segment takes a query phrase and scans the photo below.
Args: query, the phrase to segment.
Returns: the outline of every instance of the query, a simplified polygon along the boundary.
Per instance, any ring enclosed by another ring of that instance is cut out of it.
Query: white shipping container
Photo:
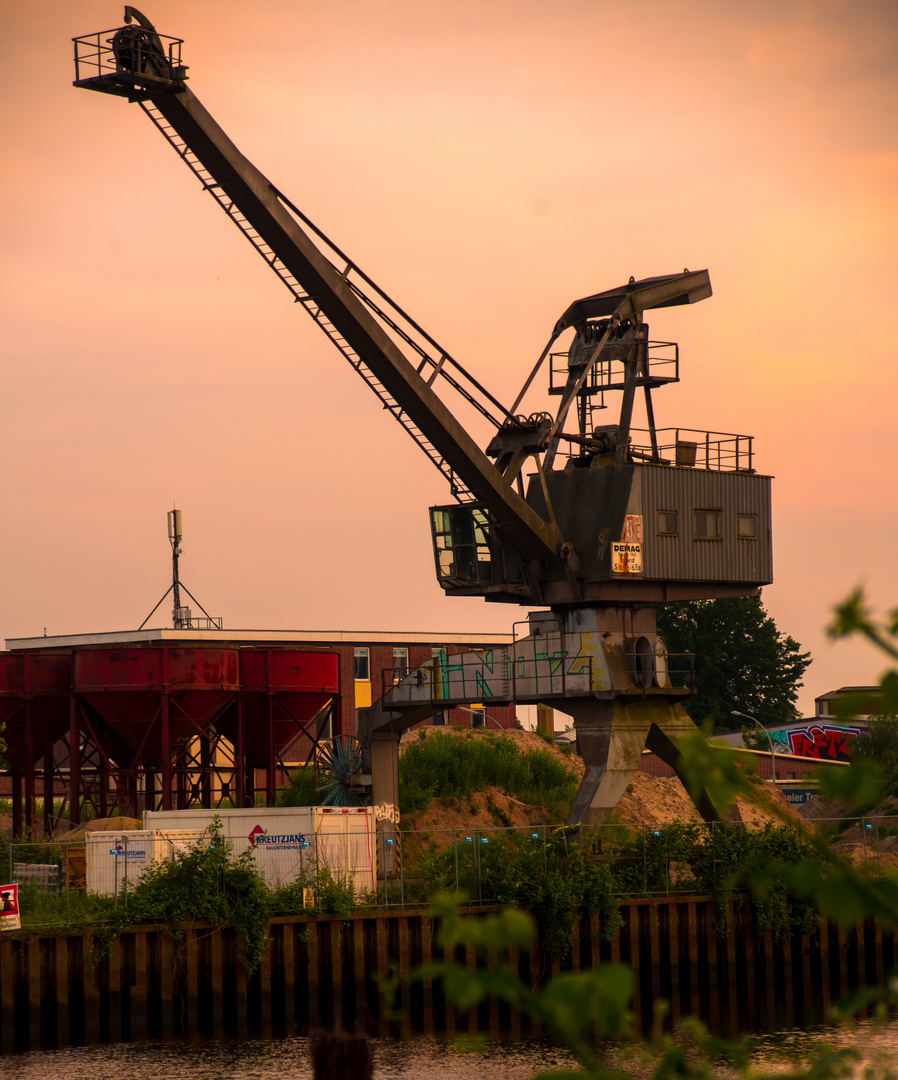
[[[85,838],[86,862],[86,886],[88,891],[110,895],[135,886],[146,869],[161,861],[170,861],[173,852],[201,840],[203,832],[173,833],[167,835],[151,830],[128,830],[124,831],[88,832]]]
[[[376,822],[371,808],[276,807],[203,810],[147,811],[144,816],[145,829],[169,834],[173,830],[209,830],[216,816],[220,818],[223,836],[231,843],[234,857],[252,848],[256,865],[269,887],[277,888],[301,878],[309,880],[319,868],[328,868],[334,878],[350,881],[357,893],[376,888]]]

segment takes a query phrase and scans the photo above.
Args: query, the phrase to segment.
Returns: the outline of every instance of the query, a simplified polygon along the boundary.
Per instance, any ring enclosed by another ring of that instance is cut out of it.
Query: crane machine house
[[[377,849],[385,844],[383,834],[378,835],[373,809],[366,807],[313,807],[285,808],[196,809],[146,812],[143,830],[92,833],[86,838],[87,890],[110,895],[137,884],[143,872],[152,865],[168,861],[199,844],[209,844],[214,818],[220,819],[222,837],[231,844],[234,859],[251,849],[256,866],[269,888],[279,888],[299,880],[309,883],[319,869],[327,869],[335,880],[351,883],[356,894],[375,889],[378,872]]]

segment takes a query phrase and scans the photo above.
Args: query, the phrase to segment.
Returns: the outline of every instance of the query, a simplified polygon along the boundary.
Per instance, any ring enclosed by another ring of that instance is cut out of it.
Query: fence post
[[[648,897],[648,885],[647,862],[646,827],[644,823],[641,827],[642,833],[643,861],[644,895]]]
[[[717,877],[717,863],[715,823],[713,819],[710,823],[711,833],[712,855],[712,882],[716,893]]]
[[[404,869],[403,846],[403,840],[401,831],[397,828],[396,835],[399,859],[400,879],[400,897],[402,906],[405,907],[404,886]]]

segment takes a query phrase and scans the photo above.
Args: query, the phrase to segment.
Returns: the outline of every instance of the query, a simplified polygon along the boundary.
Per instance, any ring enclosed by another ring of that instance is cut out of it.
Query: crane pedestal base
[[[666,699],[643,698],[632,701],[620,699],[605,701],[584,699],[564,702],[564,711],[573,716],[586,771],[568,818],[568,824],[601,825],[605,823],[638,770],[644,749],[650,750],[671,767],[688,788],[682,766],[682,756],[677,746],[677,740],[698,730],[681,705]],[[704,820],[739,820],[738,810],[734,807],[720,809],[715,806],[706,790],[690,792]]]

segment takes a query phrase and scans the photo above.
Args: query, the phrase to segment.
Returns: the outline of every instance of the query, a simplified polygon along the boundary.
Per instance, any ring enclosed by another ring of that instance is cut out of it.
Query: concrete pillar
[[[539,734],[554,738],[554,712],[551,706],[541,703],[537,703],[537,716],[536,729]]]
[[[381,811],[379,815],[389,820],[398,821],[398,752],[400,733],[388,730],[372,732],[370,744],[371,794],[372,806]]]

